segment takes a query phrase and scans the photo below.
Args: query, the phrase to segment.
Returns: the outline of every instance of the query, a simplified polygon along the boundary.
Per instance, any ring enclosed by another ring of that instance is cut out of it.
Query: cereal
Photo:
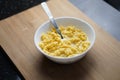
[[[43,51],[47,53],[49,55],[59,57],[70,57],[75,55],[80,54],[85,51],[87,50],[90,45],[90,42],[88,40],[87,34],[85,33],[81,30],[77,28],[74,27],[76,26],[69,26],[63,27],[65,26],[60,26],[60,29],[62,34],[64,38],[65,39],[61,39],[59,33],[58,35],[53,27],[50,32],[49,30],[47,33],[42,34],[41,39],[41,43],[40,41],[39,45]]]

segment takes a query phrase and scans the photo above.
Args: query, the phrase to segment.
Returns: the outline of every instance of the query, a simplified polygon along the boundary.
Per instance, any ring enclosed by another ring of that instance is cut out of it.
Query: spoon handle
[[[46,13],[48,15],[49,19],[53,18],[53,17],[46,3],[47,2],[42,2],[41,5],[43,9]]]
[[[57,30],[58,28],[58,27],[50,11],[46,3],[47,2],[43,2],[41,3],[42,7],[48,16],[51,22]]]
[[[56,22],[53,17],[46,3],[47,2],[42,2],[41,5],[43,9],[46,13],[48,16],[50,21],[54,26],[57,32],[61,37],[63,40],[63,37],[60,30],[59,29],[56,23]]]

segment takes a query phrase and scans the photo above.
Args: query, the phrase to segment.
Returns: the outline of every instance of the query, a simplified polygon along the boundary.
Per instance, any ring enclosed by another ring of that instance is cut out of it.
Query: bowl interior
[[[88,38],[91,43],[90,47],[88,48],[92,48],[91,47],[94,43],[95,37],[95,33],[91,25],[87,23],[87,22],[80,19],[74,18],[69,18],[66,17],[62,18],[57,18],[55,19],[57,24],[58,24],[59,27],[61,25],[66,27],[67,26],[73,25],[74,26],[80,29],[87,34]],[[35,34],[34,40],[37,47],[37,48],[41,50],[38,44],[41,40],[40,38],[42,33],[45,33],[50,30],[50,29],[52,25],[48,20],[47,22],[46,22],[40,26],[37,30]]]

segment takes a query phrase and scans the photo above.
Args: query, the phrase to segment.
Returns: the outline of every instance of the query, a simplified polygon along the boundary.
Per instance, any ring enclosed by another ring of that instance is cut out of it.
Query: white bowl
[[[92,26],[88,23],[87,22],[77,18],[71,17],[59,17],[61,18],[57,18],[55,19],[58,25],[59,27],[59,25],[68,26],[73,25],[80,29],[87,34],[88,38],[90,42],[91,43],[89,47],[86,51],[81,54],[76,55],[72,57],[64,57],[66,58],[62,57],[57,57],[51,56],[44,52],[39,46],[40,45],[38,45],[41,40],[40,39],[42,33],[45,33],[50,30],[50,26],[52,25],[50,22],[50,21],[45,22],[45,23],[40,26],[39,27],[36,31],[34,37],[34,41],[35,45],[39,51],[49,59],[55,62],[60,63],[71,63],[76,61],[80,59],[86,55],[89,50],[90,50],[94,43],[95,39],[95,32]]]

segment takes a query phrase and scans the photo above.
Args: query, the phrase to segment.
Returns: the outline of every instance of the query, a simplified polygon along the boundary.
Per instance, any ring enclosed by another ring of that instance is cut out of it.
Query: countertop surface
[[[36,6],[32,8],[27,10],[8,18],[1,21],[0,22],[0,44],[6,52],[7,54],[22,74],[26,80],[81,80],[120,80],[120,75],[119,77],[120,71],[120,57],[119,59],[120,53],[120,48],[119,50],[120,45],[119,41],[118,41],[112,37],[96,24],[84,14],[76,8],[70,3],[66,0],[61,1],[59,0],[51,0],[47,2],[50,9],[54,16],[55,17],[69,16],[74,17],[80,18],[86,21],[92,25],[95,30],[96,34],[96,39],[95,43],[93,47],[84,58],[75,63],[66,65],[61,64],[57,64],[49,60],[42,55],[40,53],[36,48],[34,44],[34,39],[33,41],[35,31],[41,24],[48,20],[48,18],[40,6]]]
[[[119,28],[120,24],[120,11],[118,11],[120,7],[120,0],[68,0],[81,11],[87,16],[100,26],[100,27],[111,35],[115,38],[120,41],[120,35],[119,37],[120,33],[120,26]],[[111,6],[112,4],[115,5],[116,5],[117,9],[115,9],[115,8]],[[111,5],[108,4],[109,2]]]
[[[16,14],[27,9],[39,4],[44,1],[48,1],[46,0],[0,0],[0,20],[4,19],[11,16]]]

